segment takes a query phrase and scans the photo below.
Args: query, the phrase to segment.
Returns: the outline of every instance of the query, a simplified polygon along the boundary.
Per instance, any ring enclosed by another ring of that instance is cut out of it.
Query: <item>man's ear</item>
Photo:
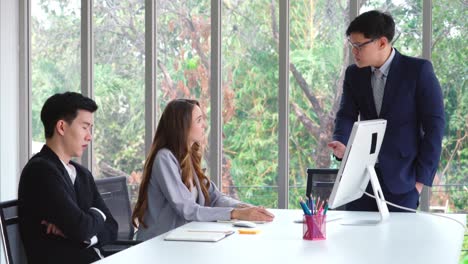
[[[381,37],[377,40],[378,42],[379,48],[382,49],[386,48],[389,44],[389,42],[387,38],[385,37]]]
[[[58,120],[55,127],[56,133],[59,135],[64,136],[65,132],[65,126],[67,126],[67,123],[63,120]]]

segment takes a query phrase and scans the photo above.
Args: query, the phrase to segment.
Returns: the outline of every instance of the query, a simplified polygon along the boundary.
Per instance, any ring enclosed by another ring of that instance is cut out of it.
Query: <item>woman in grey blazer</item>
[[[201,162],[202,156],[200,144],[204,137],[205,124],[202,112],[197,101],[186,99],[176,99],[169,103],[163,113],[159,122],[150,153],[146,159],[138,199],[133,214],[133,224],[139,228],[137,235],[137,240],[146,240],[176,228],[190,221],[210,221],[236,219],[259,221],[272,221],[274,216],[264,208],[252,206],[231,198],[222,194],[203,172],[201,168]]]

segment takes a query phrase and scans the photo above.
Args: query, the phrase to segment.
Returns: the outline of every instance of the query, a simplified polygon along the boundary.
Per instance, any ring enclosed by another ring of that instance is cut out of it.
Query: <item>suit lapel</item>
[[[376,108],[373,94],[373,90],[371,82],[371,76],[372,74],[371,67],[367,67],[364,72],[364,77],[360,79],[365,81],[364,82],[361,87],[365,87],[364,96],[364,98],[367,98],[367,103],[368,111],[370,111],[371,117],[370,119],[376,119],[378,116],[376,110]]]
[[[71,195],[76,202],[76,195],[74,186],[64,166],[58,156],[46,145],[45,144],[41,151],[42,154],[49,157],[49,159],[53,161],[55,165],[61,173],[60,174],[61,180],[62,178],[63,183],[66,187],[67,191],[70,192]]]
[[[379,117],[385,116],[388,112],[397,93],[399,85],[400,69],[399,64],[401,56],[396,49],[395,51],[395,55],[391,64],[389,72],[387,78],[385,86],[384,93],[381,110]]]
[[[60,162],[61,163],[57,165],[60,166],[61,172],[62,170],[62,175],[61,175],[70,194],[73,198],[76,203],[77,200],[75,186],[71,180],[70,176],[64,167],[64,165]],[[76,182],[78,177],[76,177],[75,182]]]

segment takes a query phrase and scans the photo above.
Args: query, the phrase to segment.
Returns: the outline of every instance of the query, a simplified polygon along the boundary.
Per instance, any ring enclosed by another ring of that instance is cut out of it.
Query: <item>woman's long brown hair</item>
[[[205,205],[209,205],[210,201],[208,190],[210,186],[210,181],[202,171],[201,164],[202,151],[199,143],[195,143],[190,147],[188,141],[188,137],[192,121],[192,113],[195,106],[199,106],[198,101],[187,99],[177,99],[168,103],[160,119],[153,141],[150,152],[145,161],[142,180],[139,191],[138,199],[132,215],[132,221],[135,228],[140,224],[146,228],[148,224],[143,221],[148,205],[148,188],[151,177],[152,169],[155,157],[159,150],[165,148],[169,149],[179,162],[182,172],[182,181],[190,191],[193,181],[193,169],[199,180],[201,189],[205,199]],[[154,177],[160,177],[160,175],[154,175]]]

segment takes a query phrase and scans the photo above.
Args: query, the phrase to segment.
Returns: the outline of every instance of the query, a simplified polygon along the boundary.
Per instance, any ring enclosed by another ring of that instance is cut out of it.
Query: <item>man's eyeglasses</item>
[[[352,47],[350,48],[355,48],[359,51],[361,51],[362,48],[367,45],[375,41],[376,40],[378,39],[375,38],[373,39],[372,39],[363,43],[352,43],[349,38],[348,40],[348,44]]]

